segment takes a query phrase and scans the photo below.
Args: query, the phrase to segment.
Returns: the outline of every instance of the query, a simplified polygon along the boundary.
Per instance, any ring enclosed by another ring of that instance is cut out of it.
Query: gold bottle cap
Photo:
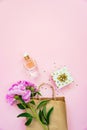
[[[28,54],[24,54],[24,59],[26,60],[30,59],[29,55]]]

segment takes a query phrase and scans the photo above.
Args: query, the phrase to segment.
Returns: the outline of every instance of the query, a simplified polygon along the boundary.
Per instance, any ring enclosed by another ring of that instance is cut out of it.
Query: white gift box
[[[66,86],[73,82],[73,78],[72,78],[70,73],[68,71],[66,67],[64,67],[55,71],[51,74],[53,80],[58,88],[61,88]]]

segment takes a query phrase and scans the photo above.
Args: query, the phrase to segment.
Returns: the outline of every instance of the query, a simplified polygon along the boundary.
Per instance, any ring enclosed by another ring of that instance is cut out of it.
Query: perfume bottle
[[[34,78],[38,77],[39,74],[37,64],[35,60],[31,58],[28,54],[24,54],[24,66],[28,73],[32,78]]]

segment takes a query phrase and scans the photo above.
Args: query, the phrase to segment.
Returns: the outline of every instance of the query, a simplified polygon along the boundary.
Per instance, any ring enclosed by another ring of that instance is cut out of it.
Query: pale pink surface
[[[52,71],[56,68],[66,65],[71,72],[73,76],[75,83],[67,87],[62,90],[63,93],[66,98],[67,109],[68,125],[69,130],[87,130],[87,57],[86,59],[87,51],[87,0],[30,0],[0,0],[0,130],[25,130],[24,123],[25,119],[16,119],[16,115],[22,112],[14,106],[10,106],[5,100],[5,96],[10,85],[15,82],[19,80],[29,80],[28,76],[23,69],[22,60],[23,53],[26,51],[30,53],[36,60],[38,64],[41,74],[40,78],[37,79],[36,84],[38,84],[44,81],[48,82],[49,76]],[[47,72],[42,72],[45,70]],[[53,63],[56,62],[56,65]],[[75,85],[78,84],[78,86]]]

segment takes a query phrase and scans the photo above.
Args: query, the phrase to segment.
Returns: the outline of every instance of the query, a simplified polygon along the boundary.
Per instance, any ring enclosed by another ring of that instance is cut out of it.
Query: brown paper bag
[[[54,107],[54,109],[51,116],[50,121],[49,130],[68,130],[67,126],[67,122],[66,111],[65,98],[63,97],[56,97],[55,99],[54,94],[54,90],[52,86],[48,84],[51,88],[52,88],[53,92],[52,98],[38,98],[33,100],[37,103],[41,100],[48,99],[50,99],[50,101],[47,105],[47,109],[52,108],[50,107]],[[26,130],[43,130],[43,129],[40,123],[35,120],[34,119],[30,126],[27,127]]]

